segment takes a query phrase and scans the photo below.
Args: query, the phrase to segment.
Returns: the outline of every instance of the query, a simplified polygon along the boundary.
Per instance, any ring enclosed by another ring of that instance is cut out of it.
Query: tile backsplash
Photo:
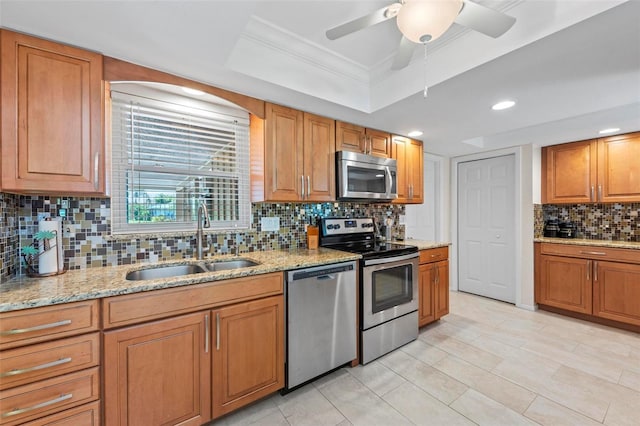
[[[26,196],[0,193],[2,232],[0,236],[0,248],[2,252],[2,266],[0,282],[5,281],[20,272],[20,247],[31,244],[38,227],[38,220],[44,216],[57,217],[65,214],[63,225],[63,244],[66,269],[79,269],[130,264],[140,262],[188,258],[193,257],[195,249],[195,232],[176,236],[163,236],[123,238],[111,236],[110,221],[110,198],[82,198],[70,197]],[[332,203],[303,204],[285,203],[252,203],[252,218],[251,229],[207,234],[211,254],[241,253],[277,249],[306,248],[305,224],[313,217],[342,216],[358,217],[373,216],[379,223],[388,216],[394,219],[393,235],[404,238],[404,225],[399,225],[399,215],[404,214],[405,209],[403,205],[344,203]],[[260,225],[260,217],[280,217],[280,232],[262,232]]]
[[[534,206],[535,228],[535,236],[540,238],[543,234],[544,222],[550,219],[555,219],[574,222],[577,226],[577,238],[635,242],[640,242],[640,203],[612,203],[610,204],[575,204],[571,205],[563,204],[556,205],[552,204],[538,205]]]

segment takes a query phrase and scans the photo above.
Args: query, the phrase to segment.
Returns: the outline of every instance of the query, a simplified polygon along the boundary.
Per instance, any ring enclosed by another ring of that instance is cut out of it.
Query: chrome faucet
[[[203,228],[209,228],[210,224],[208,212],[205,202],[200,202],[197,212],[197,221],[196,244],[197,244],[196,259],[201,260],[203,257],[203,241],[204,237]]]

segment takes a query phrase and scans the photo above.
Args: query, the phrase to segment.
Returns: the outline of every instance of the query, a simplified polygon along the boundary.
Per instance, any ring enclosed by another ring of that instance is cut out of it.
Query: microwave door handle
[[[387,197],[391,197],[391,192],[393,184],[393,178],[389,167],[385,167],[385,172],[387,183],[386,187],[387,187],[386,195]]]

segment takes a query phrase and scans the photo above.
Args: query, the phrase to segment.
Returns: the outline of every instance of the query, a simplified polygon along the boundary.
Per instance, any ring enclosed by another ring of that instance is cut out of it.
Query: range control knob
[[[334,225],[330,224],[328,224],[327,227],[328,230],[330,230],[334,228]]]
[[[365,223],[362,223],[361,226],[363,228],[365,228],[369,226]]]
[[[342,227],[338,224],[336,224],[335,226],[334,224],[334,229],[339,229]]]

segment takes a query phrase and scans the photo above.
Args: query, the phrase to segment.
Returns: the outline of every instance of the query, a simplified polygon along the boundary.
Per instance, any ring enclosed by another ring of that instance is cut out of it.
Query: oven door
[[[418,283],[419,253],[413,253],[408,255],[378,259],[372,259],[364,260],[362,278],[362,313],[363,317],[362,328],[364,330],[414,311],[418,310]]]
[[[388,165],[367,163],[349,160],[341,160],[338,165],[338,198],[343,199],[365,199],[388,200],[397,198],[396,181],[396,168]]]

